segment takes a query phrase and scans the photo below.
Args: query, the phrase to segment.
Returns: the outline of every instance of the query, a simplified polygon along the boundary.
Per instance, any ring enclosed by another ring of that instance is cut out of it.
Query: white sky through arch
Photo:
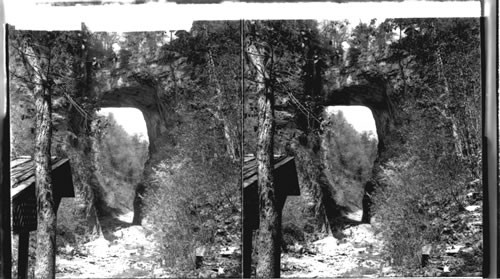
[[[138,109],[132,108],[103,108],[98,111],[98,115],[107,115],[112,113],[118,124],[122,126],[129,135],[138,134],[141,139],[148,141],[147,130],[143,115]],[[350,123],[360,134],[364,131],[371,131],[375,139],[377,136],[375,122],[371,110],[363,106],[330,106],[326,108],[326,114],[335,114],[342,110],[344,116],[348,123]]]
[[[125,131],[130,135],[138,134],[140,139],[144,140],[149,142],[146,125],[143,114],[140,110],[133,108],[125,107],[127,108],[101,108],[97,113],[100,115],[106,116],[112,113],[117,123],[124,128]]]
[[[353,126],[355,130],[361,133],[364,131],[371,131],[374,138],[377,138],[376,127],[375,121],[372,113],[370,109],[366,107],[362,106],[328,106],[325,110],[328,115],[337,113],[341,110],[343,114],[348,123],[349,123]]]

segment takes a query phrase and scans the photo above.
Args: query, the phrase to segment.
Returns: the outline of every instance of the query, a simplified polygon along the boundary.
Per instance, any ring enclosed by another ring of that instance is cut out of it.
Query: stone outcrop
[[[372,178],[365,185],[359,186],[353,185],[356,189],[363,198],[345,202],[342,190],[335,185],[330,177],[335,174],[326,173],[325,157],[321,155],[322,148],[321,144],[322,130],[317,133],[308,133],[301,130],[298,115],[290,96],[277,96],[276,103],[276,118],[278,133],[281,138],[288,139],[289,143],[280,143],[285,146],[281,151],[278,143],[277,152],[287,152],[297,157],[297,166],[302,195],[312,216],[317,219],[319,225],[323,228],[326,221],[335,230],[342,226],[343,220],[359,222],[369,222],[371,217],[369,210],[371,203],[370,197],[377,184],[377,175],[380,169],[380,165],[393,155],[391,147],[398,140],[396,133],[397,113],[391,100],[391,85],[384,79],[380,73],[386,71],[390,66],[381,67],[380,71],[373,70],[366,72],[346,68],[344,64],[331,66],[325,72],[323,79],[324,83],[318,103],[318,107],[339,106],[364,106],[370,109],[375,121],[378,140],[378,151],[376,160],[373,167]],[[360,219],[359,208],[363,208],[363,213]]]
[[[373,167],[372,178],[365,184],[363,188],[359,188],[360,193],[364,193],[361,205],[358,203],[359,208],[363,208],[363,214],[361,220],[352,220],[355,221],[361,221],[366,223],[370,221],[370,214],[369,209],[371,205],[371,195],[375,189],[377,182],[377,173],[379,172],[381,164],[390,157],[391,146],[396,137],[393,134],[395,127],[395,120],[396,112],[390,98],[390,88],[389,83],[382,78],[375,75],[370,76],[365,73],[360,73],[354,76],[351,74],[346,78],[341,75],[331,78],[336,81],[333,88],[325,90],[324,95],[324,106],[351,106],[365,106],[371,110],[375,122],[378,141],[377,152],[377,157]],[[344,211],[335,215],[345,216],[349,219],[348,215],[350,215],[356,211],[356,207],[349,207],[344,209]],[[335,185],[330,185],[336,190]],[[338,204],[334,199],[333,203]]]
[[[392,104],[388,96],[386,85],[382,79],[377,81],[363,81],[363,83],[345,86],[325,93],[325,97],[324,106],[364,106],[370,109],[375,121],[377,131],[379,153],[384,151],[389,134],[393,127],[394,111]]]
[[[175,124],[177,117],[174,107],[176,87],[189,79],[184,70],[187,64],[184,58],[178,57],[169,65],[161,65],[144,61],[138,66],[122,68],[118,65],[110,65],[95,72],[93,87],[100,107],[131,107],[139,109],[143,114],[147,127],[150,145],[149,150],[150,157],[145,166],[143,183],[139,184],[137,190],[138,196],[144,192],[154,162],[158,160],[156,153],[163,145],[171,143],[168,134],[170,125]],[[321,134],[307,134],[301,127],[304,120],[299,117],[293,97],[288,95],[277,95],[276,99],[275,114],[277,126],[277,134],[282,138],[277,140],[275,152],[298,156],[297,165],[302,194],[307,202],[311,216],[318,219],[318,224],[325,224],[329,219],[331,224],[337,218],[353,213],[353,208],[347,208],[331,198],[328,192],[328,180],[323,172],[321,153]],[[344,64],[331,66],[323,75],[324,85],[320,96],[316,96],[319,107],[342,105],[358,105],[368,107],[372,112],[376,124],[378,140],[378,155],[373,172],[375,178],[379,164],[388,157],[387,152],[392,140],[391,133],[394,129],[395,110],[390,98],[390,85],[373,71],[369,74],[356,70],[346,71]],[[247,94],[246,114],[245,125],[255,125],[257,116],[251,103],[254,101],[251,94]],[[377,183],[372,179],[360,192],[368,192],[363,202],[366,209],[370,203],[368,197]],[[369,220],[368,213],[365,209],[363,220]],[[136,199],[136,212],[141,200]],[[247,140],[254,135],[247,134]],[[140,218],[134,218],[136,224]],[[334,190],[336,185],[330,185]]]
[[[142,112],[146,124],[149,141],[149,157],[145,164],[143,177],[143,181],[137,185],[134,203],[134,224],[140,224],[142,217],[142,197],[148,184],[154,163],[162,159],[158,157],[158,151],[166,144],[172,144],[172,139],[169,135],[169,129],[177,120],[176,112],[173,108],[175,100],[176,85],[183,80],[185,60],[180,58],[169,65],[160,65],[143,61],[134,67],[121,68],[119,64],[112,64],[105,68],[96,70],[93,79],[93,92],[97,98],[99,107],[130,107],[138,109]]]

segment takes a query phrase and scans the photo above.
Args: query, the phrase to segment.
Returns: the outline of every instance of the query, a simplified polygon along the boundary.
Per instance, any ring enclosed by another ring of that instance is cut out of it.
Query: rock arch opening
[[[132,107],[101,107],[97,113],[100,115],[106,115],[112,114],[115,119],[119,125],[123,127],[127,134],[131,136],[136,136],[140,139],[149,143],[149,139],[147,127],[143,113],[139,109]]]
[[[156,141],[165,130],[166,125],[165,116],[167,112],[159,96],[158,90],[153,86],[140,83],[135,80],[131,81],[119,78],[108,82],[113,83],[107,85],[108,91],[104,91],[98,94],[100,107],[121,108],[134,108],[139,110],[142,114],[146,125],[149,142],[149,149],[150,157],[156,150]]]
[[[360,113],[356,112],[353,114],[360,119],[373,119],[374,127],[371,128],[373,135],[364,138],[367,140],[376,138],[376,150],[371,159],[369,175],[365,175],[365,182],[360,185],[361,190],[349,194],[358,202],[354,203],[349,203],[346,199],[345,191],[342,190],[324,191],[325,197],[331,197],[325,204],[325,209],[331,228],[337,228],[346,222],[353,221],[363,223],[369,223],[371,218],[370,208],[372,203],[371,196],[377,185],[377,173],[380,166],[389,156],[393,137],[391,133],[394,129],[394,116],[395,112],[388,93],[388,88],[385,82],[380,79],[373,78],[370,80],[363,80],[326,93],[324,106],[326,115],[329,110],[336,111],[332,107],[342,106],[344,108],[352,107],[355,111],[359,109],[358,106],[364,107],[371,112],[371,116],[363,118]],[[334,183],[338,178],[333,177],[327,167],[324,175],[330,184]],[[323,161],[326,165],[331,164],[323,152]],[[323,142],[329,132],[323,133]],[[361,121],[362,123],[366,125],[367,121]],[[353,190],[348,188],[347,193]]]
[[[99,200],[97,206],[102,215],[111,214],[120,214],[121,220],[130,223],[132,222],[134,207],[134,201],[137,195],[136,193],[143,179],[143,175],[146,162],[149,158],[149,139],[146,122],[142,112],[136,108],[130,107],[103,107],[97,113],[99,117],[94,125],[99,129],[93,146],[95,155],[96,177],[100,186]]]
[[[157,156],[157,151],[159,147],[169,141],[169,137],[165,136],[170,124],[175,123],[175,112],[168,107],[168,101],[161,98],[160,93],[161,90],[155,80],[149,75],[145,73],[139,73],[128,76],[114,76],[104,71],[98,79],[98,88],[103,89],[100,91],[96,90],[100,107],[110,107],[115,108],[130,107],[138,109],[142,114],[146,125],[149,142],[148,149],[148,160],[145,161],[144,166],[143,180],[137,185],[134,203],[134,211],[133,224],[140,225],[142,220],[142,197],[146,190],[147,179],[152,171],[152,162]]]
[[[348,123],[351,124],[356,131],[361,134],[366,133],[374,140],[378,141],[377,130],[375,120],[372,111],[368,107],[360,105],[355,105],[349,106],[343,105],[325,106],[325,112],[328,115],[341,113]]]
[[[372,178],[374,163],[377,156],[377,147],[378,143],[375,122],[372,112],[368,107],[357,106],[327,106],[324,110],[324,114],[321,157],[325,179],[328,185],[324,185],[325,196],[333,201],[325,202],[325,209],[331,226],[336,227],[342,226],[347,223],[358,223],[363,222],[369,212],[371,189],[367,189]]]
[[[392,129],[393,131],[394,121],[394,107],[388,95],[389,90],[383,80],[375,79],[371,81],[343,87],[341,89],[335,90],[326,94],[325,99],[324,106],[363,106],[368,108],[372,113],[375,123],[378,142],[378,152],[379,156],[387,150],[387,145],[391,142],[390,135]]]

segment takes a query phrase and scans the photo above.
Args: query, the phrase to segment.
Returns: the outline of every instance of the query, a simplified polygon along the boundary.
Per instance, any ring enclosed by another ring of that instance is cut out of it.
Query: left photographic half
[[[79,31],[45,31],[19,30],[12,26],[8,26],[8,72],[10,104],[11,156],[12,277],[22,278],[203,277],[241,277],[241,160],[240,21],[193,21],[182,29],[166,27],[163,31],[127,32],[95,32],[83,24]]]

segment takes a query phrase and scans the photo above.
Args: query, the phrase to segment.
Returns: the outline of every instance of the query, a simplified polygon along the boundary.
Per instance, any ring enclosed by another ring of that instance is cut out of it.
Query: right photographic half
[[[324,20],[247,20],[243,22],[244,126],[243,202],[243,277],[403,277],[421,276],[482,277],[483,267],[483,208],[481,45],[480,18],[376,18],[364,20],[357,18]]]

